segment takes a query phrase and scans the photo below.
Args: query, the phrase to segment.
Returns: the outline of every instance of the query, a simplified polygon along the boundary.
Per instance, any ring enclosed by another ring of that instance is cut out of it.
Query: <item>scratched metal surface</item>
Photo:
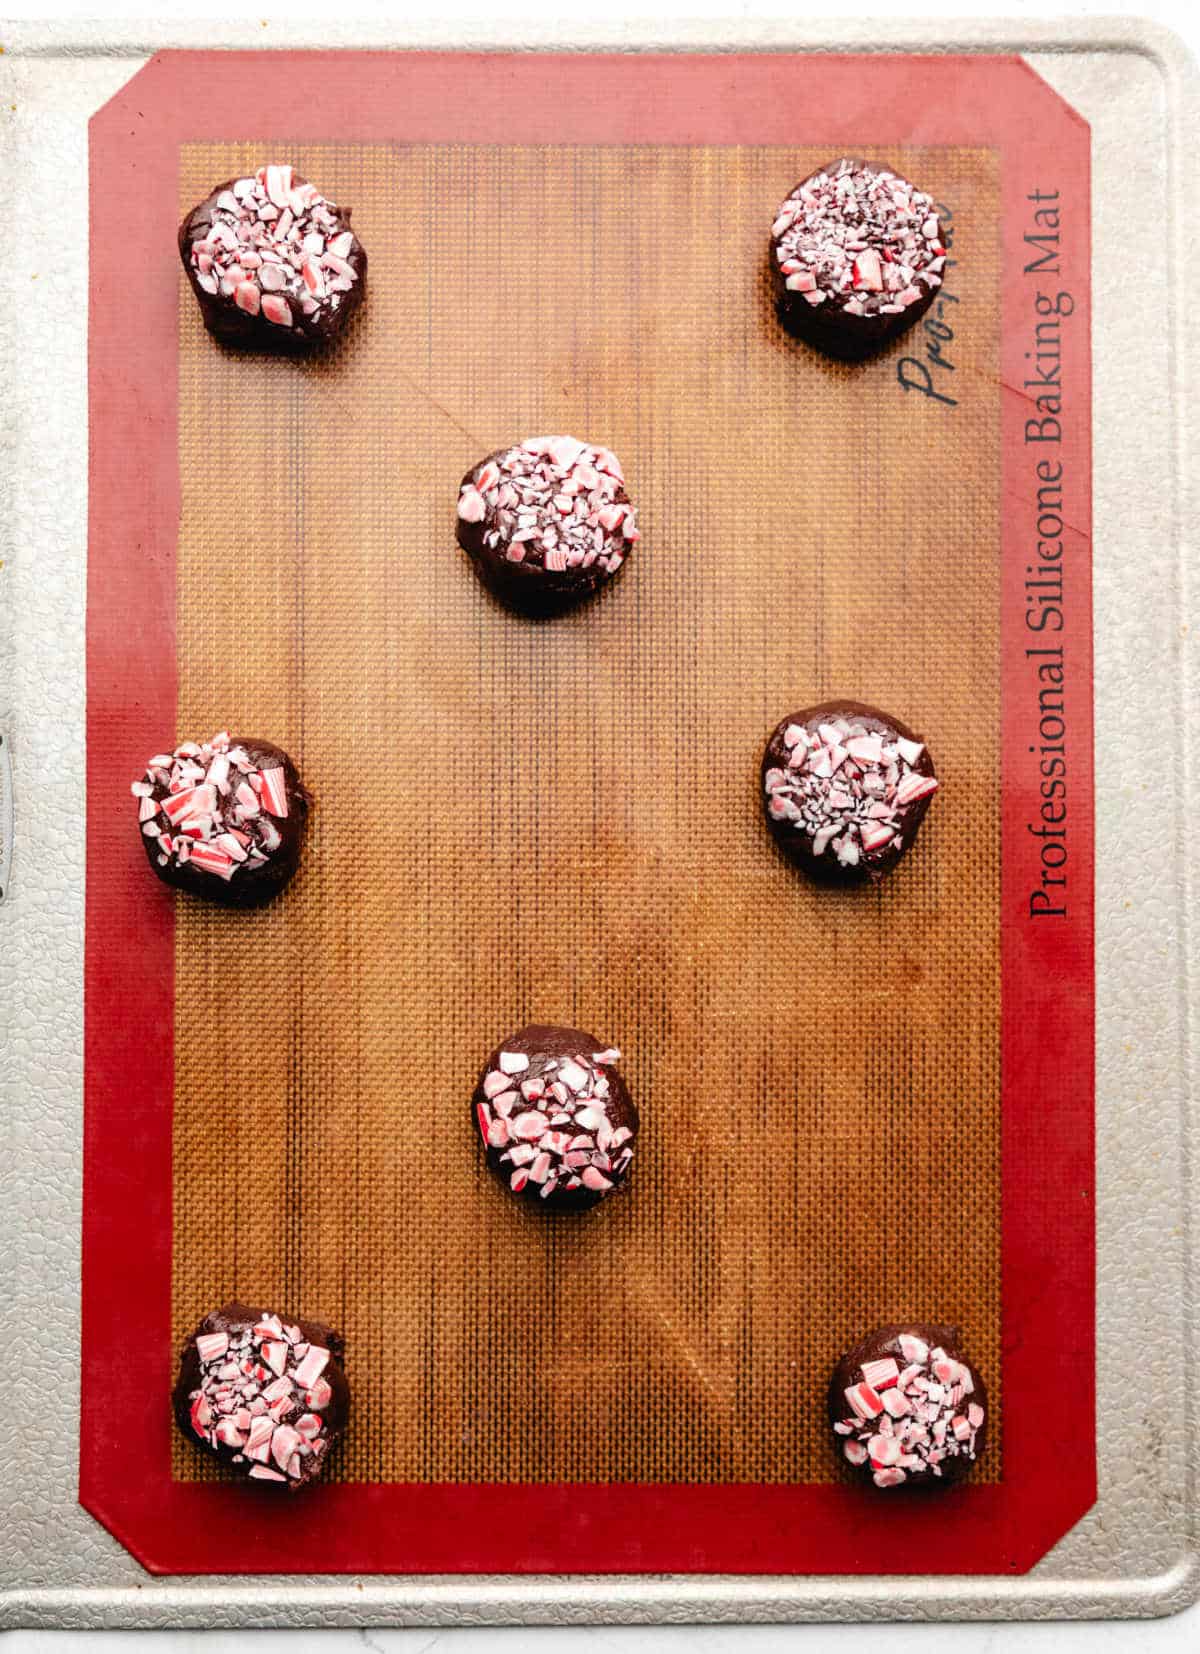
[[[10,744],[4,733],[0,730],[0,904],[4,901],[11,874],[11,869],[14,822]]]
[[[9,415],[0,449],[0,733],[12,762],[16,844],[0,920],[0,1104],[7,1127],[0,1163],[3,1407],[0,1419],[0,1626],[364,1625],[1089,1617],[1171,1613],[1200,1595],[1194,1454],[1198,1399],[1186,1355],[1198,1347],[1193,1261],[1197,1122],[1188,1115],[1187,1077],[1196,1024],[1185,961],[1195,893],[1185,829],[1196,808],[1195,742],[1183,712],[1194,705],[1184,533],[1198,500],[1186,439],[1197,353],[1182,331],[1183,202],[1196,199],[1196,164],[1185,141],[1200,108],[1194,70],[1173,38],[1145,24],[1110,20],[1093,24],[829,25],[627,32],[527,31],[520,46],[1019,50],[1091,122],[1094,140],[1095,558],[1097,736],[1099,1504],[1029,1575],[1018,1579],[490,1579],[160,1580],[149,1576],[76,1505],[79,1173],[82,1098],[83,612],[86,545],[86,119],[160,46],[261,46],[261,30],[148,25],[9,28],[0,65],[0,186],[9,205],[9,233],[0,240],[0,350]],[[274,46],[514,45],[499,24],[464,41],[426,30],[398,40],[383,27],[271,33]],[[1128,301],[1128,224],[1163,227],[1136,273],[1141,302]]]

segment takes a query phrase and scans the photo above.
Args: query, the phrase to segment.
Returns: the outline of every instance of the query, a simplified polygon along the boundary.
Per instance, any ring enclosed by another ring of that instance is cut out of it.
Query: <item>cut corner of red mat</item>
[[[91,121],[88,830],[80,1503],[150,1571],[165,1574],[513,1573],[1008,1574],[1028,1571],[1095,1501],[1091,639],[1090,582],[1089,134],[1083,120],[1018,57],[785,54],[490,54],[160,52]],[[829,145],[831,150],[965,144],[999,151],[1003,200],[1001,409],[1005,512],[998,553],[1002,560],[1002,1254],[1004,1454],[1002,1483],[961,1488],[936,1501],[881,1499],[842,1485],[329,1485],[268,1506],[244,1486],[173,1482],[170,1471],[170,1351],[173,930],[170,906],[147,899],[144,858],[127,828],[128,783],[175,722],[174,550],[178,524],[176,195],[180,144],[251,137],[274,141]],[[1067,469],[1065,520],[1083,528],[1063,554],[1074,597],[1055,636],[1085,692],[1074,703],[1074,909],[1060,926],[1031,919],[1027,895],[1037,876],[1038,769],[1032,757],[1025,577],[1037,500],[1024,365],[1043,274],[1052,291],[1071,291],[1076,321],[1062,332],[1063,433],[1053,452]],[[137,1347],[127,1324],[130,1279],[140,1283]],[[140,969],[124,971],[113,937],[138,955]],[[131,332],[106,320],[133,308],[141,324]],[[107,231],[112,202],[123,203],[121,237]]]

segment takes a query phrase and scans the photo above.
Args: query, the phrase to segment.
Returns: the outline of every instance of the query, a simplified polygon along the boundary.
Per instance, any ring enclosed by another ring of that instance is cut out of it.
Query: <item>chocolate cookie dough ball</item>
[[[985,1448],[987,1404],[983,1380],[958,1347],[956,1328],[909,1323],[878,1328],[839,1360],[829,1387],[829,1416],[837,1448],[861,1479],[879,1488],[945,1486],[963,1480]]]
[[[288,754],[265,740],[220,733],[204,744],[185,742],[173,751],[152,756],[143,778],[132,784],[143,844],[152,869],[165,883],[230,907],[255,907],[271,899],[287,885],[297,869],[310,799]]]
[[[513,447],[497,451],[469,470],[462,480],[457,507],[457,541],[472,558],[485,585],[506,605],[539,617],[558,613],[598,590],[618,572],[640,535],[619,462],[609,450],[566,436],[530,438]]]
[[[323,1472],[330,1451],[344,1433],[349,1416],[349,1390],[342,1364],[343,1339],[324,1323],[254,1309],[236,1302],[208,1314],[184,1344],[172,1402],[178,1427],[189,1440],[197,1441],[247,1480],[280,1486],[294,1492],[314,1481]]]
[[[846,884],[878,879],[893,868],[913,842],[938,783],[927,747],[904,725],[876,709],[853,701],[831,701],[784,719],[769,737],[762,761],[761,782],[765,820],[779,846],[790,859],[821,882]]]
[[[267,165],[252,175],[220,183],[183,221],[178,236],[181,257],[208,331],[224,342],[278,351],[306,352],[335,340],[344,330],[366,291],[367,254],[350,227],[350,210],[336,206],[288,165]]]
[[[782,204],[772,227],[771,262],[780,321],[789,333],[831,356],[853,362],[870,356],[918,320],[925,313],[943,279],[946,250],[932,198],[887,168],[844,157],[830,163],[799,184]]]
[[[490,1170],[515,1194],[546,1209],[577,1211],[590,1208],[625,1183],[632,1162],[639,1124],[637,1111],[624,1082],[613,1066],[621,1054],[588,1034],[566,1027],[531,1024],[509,1038],[491,1054],[477,1086],[472,1104]]]

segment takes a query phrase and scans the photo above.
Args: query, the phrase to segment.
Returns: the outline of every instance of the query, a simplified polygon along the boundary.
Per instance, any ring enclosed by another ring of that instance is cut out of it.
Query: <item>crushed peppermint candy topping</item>
[[[975,1458],[977,1438],[986,1418],[983,1406],[975,1399],[975,1381],[970,1368],[940,1347],[932,1348],[914,1334],[903,1334],[898,1343],[907,1365],[902,1368],[892,1357],[866,1362],[859,1368],[860,1380],[844,1390],[845,1414],[833,1423],[834,1433],[841,1439],[843,1456],[854,1467],[870,1467],[878,1487],[899,1486],[911,1478],[943,1477],[943,1465],[948,1458]]]
[[[603,1068],[619,1059],[619,1050],[530,1058],[521,1053],[500,1050],[496,1066],[487,1070],[480,1085],[485,1099],[476,1106],[477,1123],[485,1146],[498,1154],[499,1165],[507,1172],[510,1189],[518,1195],[533,1185],[543,1200],[558,1190],[604,1195],[625,1175],[633,1157],[634,1133],[628,1126],[612,1123],[610,1081]]]
[[[785,727],[781,739],[787,755],[778,763],[768,765],[763,778],[766,809],[772,823],[782,827],[786,822],[809,837],[813,856],[829,855],[845,867],[869,866],[904,848],[908,811],[938,788],[937,779],[916,769],[925,751],[923,744],[901,736],[873,730],[852,715],[829,713],[811,721],[815,727],[793,722]]]
[[[322,311],[336,313],[361,274],[351,255],[360,244],[347,226],[348,216],[322,195],[314,185],[297,177],[289,165],[268,165],[222,189],[211,204],[211,222],[202,238],[191,243],[189,251],[191,273],[198,286],[211,297],[222,296],[252,317],[261,315],[269,322],[287,330],[296,330],[300,318],[313,319]]]
[[[802,182],[782,204],[772,228],[776,260],[786,290],[815,308],[826,304],[852,315],[899,314],[942,284],[946,254],[934,200],[892,171],[845,158]]]
[[[281,766],[259,768],[242,745],[235,745],[223,730],[206,743],[184,742],[172,754],[160,753],[151,758],[143,778],[132,784],[142,835],[155,842],[158,866],[177,868],[190,865],[229,883],[243,867],[248,871],[266,864],[284,841],[276,821],[288,818],[290,807],[285,772]]]
[[[551,573],[598,568],[603,574],[614,574],[640,536],[633,506],[627,501],[620,464],[612,452],[568,436],[533,437],[480,463],[462,482],[457,509],[459,519],[466,524],[482,524],[483,546],[510,561]]]
[[[284,1323],[278,1315],[263,1311],[255,1325],[199,1334],[195,1342],[200,1368],[200,1386],[189,1392],[190,1420],[194,1434],[211,1447],[233,1449],[232,1464],[249,1466],[249,1477],[295,1484],[314,1475],[331,1442],[326,1413],[333,1398],[333,1389],[323,1374],[332,1352],[304,1340],[300,1326]]]

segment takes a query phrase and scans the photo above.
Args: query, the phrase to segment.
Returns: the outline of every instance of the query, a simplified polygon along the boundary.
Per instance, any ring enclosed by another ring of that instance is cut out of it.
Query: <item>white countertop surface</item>
[[[724,1627],[410,1630],[404,1631],[156,1632],[10,1632],[8,1648],[18,1654],[79,1654],[83,1644],[101,1654],[184,1654],[202,1639],[204,1654],[436,1654],[596,1654],[826,1654],[853,1654],[881,1647],[879,1626]],[[891,1626],[887,1631],[886,1654],[996,1654],[1180,1654],[1200,1649],[1200,1605],[1184,1614],[1167,1620],[1020,1625],[1000,1624]]]

